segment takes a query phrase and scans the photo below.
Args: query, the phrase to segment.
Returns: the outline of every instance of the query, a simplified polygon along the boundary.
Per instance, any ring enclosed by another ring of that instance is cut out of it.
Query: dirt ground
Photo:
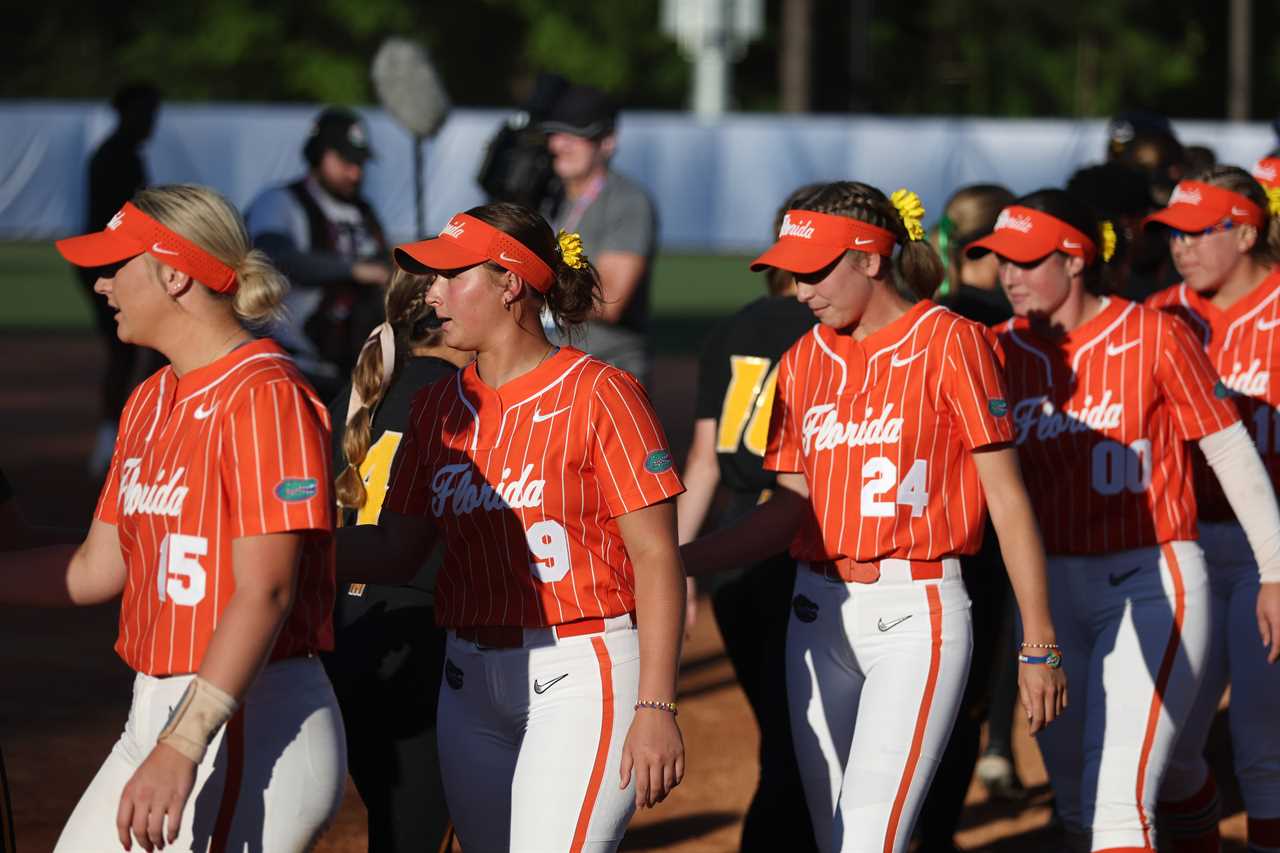
[[[19,851],[33,853],[51,850],[61,826],[125,723],[132,675],[112,653],[117,607],[106,606],[75,612],[0,608],[0,743],[9,772]],[[0,463],[16,486],[28,516],[43,524],[86,527],[98,487],[83,471],[95,427],[100,348],[92,336],[81,334],[35,334],[6,332],[0,335]],[[663,806],[636,816],[623,847],[627,850],[724,851],[735,850],[743,812],[754,786],[756,737],[750,711],[735,681],[712,619],[702,618],[685,654],[681,684],[681,724],[687,748],[688,779]],[[1020,772],[1032,795],[1021,808],[988,801],[976,781],[957,841],[962,849],[1015,853],[1047,850],[1050,793],[1034,742],[1019,730],[1015,746]],[[695,366],[691,358],[658,360],[655,401],[680,460],[689,441]],[[1244,817],[1233,785],[1223,727],[1219,719],[1211,746],[1225,798],[1224,849],[1243,851]],[[363,805],[350,787],[338,821],[317,849],[331,853],[363,852]]]

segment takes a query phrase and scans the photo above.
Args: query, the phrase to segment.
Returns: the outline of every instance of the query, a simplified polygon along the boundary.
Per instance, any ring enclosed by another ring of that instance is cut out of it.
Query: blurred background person
[[[547,136],[541,127],[569,83],[565,78],[557,74],[538,72],[526,97],[518,97],[521,102],[519,109],[504,120],[489,141],[476,180],[491,201],[502,201],[520,204],[536,209],[542,207],[546,201],[560,198],[563,190],[552,163],[553,158],[547,146]]]
[[[650,279],[657,246],[657,217],[654,204],[644,188],[609,165],[617,149],[617,105],[606,93],[588,86],[571,85],[560,96],[543,126],[556,175],[563,185],[563,195],[550,218],[554,229],[580,233],[584,247],[598,270],[603,298],[596,315],[584,325],[583,350],[635,375],[643,383],[648,383],[651,352],[649,333]]]
[[[330,400],[350,372],[366,337],[382,320],[383,287],[390,280],[389,249],[379,217],[361,191],[364,166],[373,155],[366,126],[354,112],[340,107],[328,107],[318,114],[302,150],[308,173],[291,183],[267,189],[252,202],[245,217],[255,247],[264,250],[291,282],[284,320],[273,325],[270,334],[288,350],[323,397]]]
[[[1109,285],[1114,292],[1128,299],[1139,301],[1170,284],[1176,273],[1173,269],[1167,241],[1146,233],[1141,227],[1142,219],[1155,210],[1149,177],[1137,167],[1114,160],[1078,169],[1069,180],[1066,189],[1072,196],[1088,205],[1098,219],[1111,222],[1117,241],[1116,251],[1108,266]]]
[[[1130,111],[1117,114],[1109,124],[1108,160],[1120,162],[1139,170],[1147,177],[1155,207],[1164,206],[1178,181],[1187,173],[1187,154],[1167,117],[1146,111]]]
[[[989,325],[1004,321],[1012,314],[1008,301],[999,285],[996,263],[990,258],[971,259],[964,256],[963,249],[965,245],[990,233],[1002,208],[1011,203],[1014,197],[1007,188],[994,184],[974,184],[956,190],[945,205],[944,212],[935,229],[935,245],[946,269],[946,277],[937,294],[937,301],[969,319]]]
[[[149,83],[133,82],[119,89],[110,103],[117,115],[117,126],[113,132],[96,150],[89,162],[86,231],[102,231],[122,205],[149,184],[142,148],[153,132],[160,101],[160,92]],[[100,401],[100,420],[89,462],[89,472],[97,478],[105,473],[114,447],[118,418],[128,395],[136,383],[136,374],[154,372],[163,360],[157,355],[145,365],[140,365],[141,348],[121,341],[117,335],[113,310],[93,290],[99,274],[95,269],[76,268],[76,273],[91,306],[96,327],[106,344],[107,349]]]

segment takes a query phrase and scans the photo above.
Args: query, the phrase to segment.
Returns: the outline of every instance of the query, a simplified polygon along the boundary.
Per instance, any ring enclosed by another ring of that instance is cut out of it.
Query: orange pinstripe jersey
[[[822,540],[822,555],[811,537],[798,537],[799,559],[849,558],[863,563],[886,558],[930,560],[976,551],[981,541],[986,502],[970,450],[1012,440],[998,361],[990,331],[929,301],[921,301],[900,318],[861,341],[818,324],[782,357],[765,464],[769,470],[804,473]]]
[[[423,518],[436,525],[446,546],[436,589],[436,621],[445,626],[546,626],[634,611],[634,568],[620,534],[617,517],[676,496],[682,489],[661,427],[644,391],[632,376],[567,346],[536,368],[494,390],[480,380],[474,363],[419,393],[413,404],[411,424],[393,464],[385,509]]]
[[[1271,382],[1271,373],[1280,371],[1280,271],[1272,273],[1252,291],[1224,311],[1182,283],[1150,296],[1147,305],[1184,319],[1204,347],[1242,421],[1252,432],[1255,444],[1274,484],[1280,488],[1280,388]],[[1215,475],[1198,451],[1194,454],[1196,492],[1202,519],[1214,521],[1233,520],[1234,514]]]
[[[1195,538],[1197,512],[1186,443],[1222,429],[1238,419],[1210,363],[1185,325],[1159,312],[1112,296],[1098,314],[1063,338],[1050,342],[1036,335],[1025,319],[1014,319],[998,327],[1006,359],[1006,378],[1023,472],[1049,553],[1099,554]]]
[[[206,648],[235,589],[231,548],[234,539],[290,531],[313,531],[304,540],[295,601],[272,651],[272,660],[331,648],[334,579],[328,413],[286,354],[272,341],[259,339],[179,379],[168,365],[136,388],[123,410],[113,459],[94,516],[116,526],[127,571],[116,652],[136,670],[156,677],[198,671]]]

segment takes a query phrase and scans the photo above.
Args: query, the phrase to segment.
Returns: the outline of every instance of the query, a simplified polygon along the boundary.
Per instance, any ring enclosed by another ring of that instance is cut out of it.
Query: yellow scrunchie
[[[567,265],[574,269],[582,269],[588,264],[583,252],[582,241],[579,233],[571,233],[561,229],[558,235],[558,245],[562,258]]]
[[[1270,215],[1275,216],[1280,216],[1280,186],[1268,187],[1265,190],[1268,200],[1268,210]]]
[[[900,188],[892,194],[890,198],[901,218],[910,239],[916,242],[925,238],[925,230],[921,222],[925,213],[921,200],[917,194],[905,188]]]
[[[1100,225],[1102,240],[1102,250],[1101,254],[1103,262],[1110,262],[1114,256],[1117,245],[1117,235],[1113,223],[1108,220],[1103,220]]]

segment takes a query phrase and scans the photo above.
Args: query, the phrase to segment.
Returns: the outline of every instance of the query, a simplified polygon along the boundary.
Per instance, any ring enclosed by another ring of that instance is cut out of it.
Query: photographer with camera
[[[551,220],[554,228],[579,234],[598,271],[603,293],[602,305],[586,326],[583,350],[630,373],[647,385],[651,357],[648,333],[650,276],[657,245],[657,219],[654,205],[644,188],[609,165],[617,149],[617,105],[604,93],[591,87],[572,85],[561,94],[543,125],[555,173],[563,185],[563,199]]]

